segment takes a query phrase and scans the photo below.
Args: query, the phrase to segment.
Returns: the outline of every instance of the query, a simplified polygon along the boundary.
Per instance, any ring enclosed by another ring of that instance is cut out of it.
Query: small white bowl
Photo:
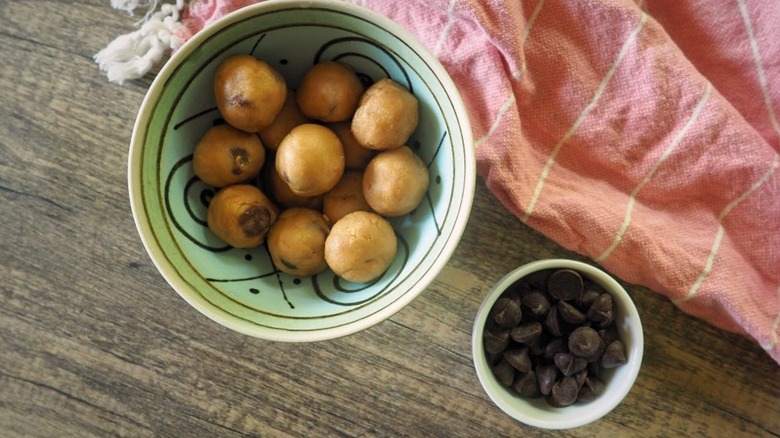
[[[578,261],[563,259],[549,259],[534,262],[524,265],[512,271],[499,281],[487,295],[478,311],[472,333],[472,353],[477,376],[484,389],[493,402],[508,415],[525,424],[539,428],[550,429],[568,429],[582,426],[597,420],[613,410],[628,394],[636,379],[641,366],[644,346],[642,324],[636,308],[630,297],[618,282],[600,269]],[[593,401],[582,403],[578,402],[566,407],[553,407],[543,398],[529,399],[515,394],[500,384],[492,372],[484,351],[483,340],[483,332],[491,309],[499,297],[510,287],[522,278],[537,271],[565,268],[576,270],[584,277],[599,285],[612,296],[616,313],[614,321],[619,335],[626,348],[627,363],[612,369],[604,370],[601,376],[605,384],[604,391]]]

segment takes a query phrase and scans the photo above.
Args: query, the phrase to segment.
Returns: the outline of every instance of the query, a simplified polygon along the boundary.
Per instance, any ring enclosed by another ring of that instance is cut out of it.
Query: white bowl
[[[245,334],[276,341],[316,341],[347,335],[377,324],[405,306],[433,281],[455,250],[468,219],[474,194],[476,170],[471,130],[465,108],[456,87],[438,60],[416,39],[397,24],[369,10],[341,1],[310,0],[306,1],[270,1],[245,7],[227,16],[195,35],[172,56],[153,82],[141,106],[131,140],[128,175],[131,206],[140,237],[157,268],[175,291],[196,309],[218,323]],[[422,203],[413,213],[390,220],[400,241],[398,255],[386,273],[368,285],[344,282],[329,271],[310,277],[294,277],[275,270],[265,246],[251,250],[231,249],[211,234],[205,223],[207,204],[214,191],[194,177],[191,164],[193,145],[220,117],[212,92],[212,78],[219,63],[234,54],[251,54],[270,63],[283,75],[291,89],[296,87],[306,69],[318,61],[332,59],[351,65],[363,80],[370,82],[388,76],[409,89],[420,101],[420,124],[408,144],[428,166],[432,183]]]
[[[612,411],[627,395],[635,382],[641,366],[644,344],[641,320],[633,302],[622,286],[613,278],[601,270],[585,263],[564,259],[549,259],[532,262],[517,268],[498,281],[486,297],[478,311],[472,334],[472,352],[475,368],[479,381],[490,398],[500,409],[518,421],[531,426],[547,429],[565,429],[579,427],[597,420]],[[523,278],[534,272],[561,268],[569,268],[577,271],[584,277],[599,285],[612,296],[615,310],[615,323],[618,333],[626,348],[627,363],[603,372],[602,375],[605,385],[604,391],[595,399],[589,402],[580,402],[564,407],[553,407],[543,398],[523,398],[501,385],[493,374],[484,350],[483,333],[491,309],[499,297],[510,287]]]

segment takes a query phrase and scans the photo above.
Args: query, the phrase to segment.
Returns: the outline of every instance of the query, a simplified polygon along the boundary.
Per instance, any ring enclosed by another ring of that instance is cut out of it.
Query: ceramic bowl
[[[539,428],[550,429],[566,429],[579,427],[597,420],[612,411],[628,394],[638,375],[643,357],[644,341],[641,320],[633,301],[622,286],[613,278],[600,269],[582,262],[564,259],[549,259],[529,263],[514,270],[498,281],[485,298],[477,314],[472,331],[472,354],[478,379],[491,400],[504,412],[522,423]],[[602,394],[590,402],[580,402],[564,407],[553,407],[543,398],[523,398],[501,385],[494,375],[484,351],[483,334],[492,307],[499,297],[521,279],[538,271],[563,268],[576,270],[585,278],[599,285],[612,296],[615,315],[614,321],[619,335],[625,346],[628,362],[617,367],[603,371],[601,376],[606,385]]]
[[[264,339],[295,342],[323,340],[351,334],[383,321],[413,300],[434,280],[457,246],[471,211],[476,176],[474,150],[467,113],[457,90],[444,68],[415,37],[395,23],[366,9],[342,1],[271,1],[249,6],[222,18],[187,41],[162,68],[144,99],[134,127],[129,156],[129,192],[133,215],[141,238],[151,259],[172,288],[197,310],[218,323],[237,331]],[[337,60],[350,65],[366,84],[388,76],[409,89],[420,102],[420,123],[408,144],[428,166],[431,184],[424,199],[414,212],[391,220],[398,239],[398,255],[384,275],[368,284],[348,283],[328,271],[309,277],[294,277],[275,270],[265,246],[250,250],[231,249],[209,232],[205,221],[208,202],[216,191],[194,176],[191,165],[193,148],[200,136],[220,119],[211,87],[215,69],[226,57],[238,54],[250,54],[274,66],[293,89],[307,68],[322,60]]]

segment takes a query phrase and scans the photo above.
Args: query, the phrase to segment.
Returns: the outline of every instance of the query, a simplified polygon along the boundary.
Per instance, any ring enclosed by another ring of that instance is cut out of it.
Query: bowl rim
[[[131,210],[136,228],[145,249],[157,269],[169,285],[189,304],[202,314],[221,325],[244,334],[273,341],[294,342],[310,342],[327,340],[344,336],[364,330],[387,319],[402,309],[427,288],[448,262],[458,245],[469,218],[476,188],[476,156],[468,111],[456,85],[442,64],[419,39],[396,22],[368,8],[337,0],[270,0],[265,2],[252,4],[225,15],[195,34],[178,49],[161,68],[146,93],[133,126],[128,156],[128,188]],[[152,111],[162,94],[166,84],[181,62],[187,59],[199,45],[233,23],[265,13],[290,9],[304,8],[323,9],[346,13],[370,22],[394,35],[415,50],[421,59],[450,93],[448,97],[463,129],[460,135],[466,148],[464,166],[466,171],[463,177],[465,190],[459,203],[459,208],[468,214],[457,217],[453,222],[451,236],[444,244],[438,257],[431,262],[428,271],[436,275],[425,275],[408,291],[386,306],[360,319],[330,327],[301,331],[259,326],[248,321],[244,321],[199,297],[189,284],[180,277],[172,263],[163,255],[163,251],[150,237],[153,233],[152,226],[143,219],[145,210],[142,200],[142,187],[136,170],[141,160],[142,145],[150,122]]]
[[[604,271],[592,265],[577,260],[558,258],[537,260],[520,266],[509,272],[494,285],[485,297],[478,310],[472,329],[472,356],[475,369],[480,384],[491,400],[503,411],[516,420],[528,425],[543,429],[568,429],[583,426],[601,418],[613,410],[629,393],[639,374],[644,353],[644,335],[640,316],[632,299],[620,283]],[[627,373],[620,382],[613,382],[609,389],[609,394],[603,393],[608,398],[599,402],[577,406],[585,412],[568,418],[562,417],[567,408],[550,408],[560,410],[561,418],[545,419],[530,415],[523,409],[512,402],[529,403],[518,396],[514,396],[498,384],[489,367],[483,351],[482,333],[492,306],[507,288],[520,279],[534,272],[559,268],[567,268],[579,271],[602,286],[614,297],[619,298],[616,302],[627,321],[632,321],[631,344],[628,353],[629,361],[620,367],[626,367]]]

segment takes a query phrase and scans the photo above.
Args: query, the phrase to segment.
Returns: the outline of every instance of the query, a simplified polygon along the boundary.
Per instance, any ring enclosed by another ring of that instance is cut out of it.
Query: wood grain
[[[110,8],[110,1],[0,1],[0,213],[0,437],[80,436],[186,437],[435,436],[443,437],[520,436],[539,437],[551,434],[514,421],[492,404],[480,387],[472,365],[469,341],[475,313],[489,287],[510,269],[532,260],[554,257],[582,259],[529,228],[503,209],[482,183],[478,184],[473,213],[459,247],[441,274],[421,296],[390,319],[366,331],[340,339],[313,344],[281,344],[254,339],[224,329],[193,310],[165,283],[144,251],[131,216],[126,183],[127,148],[135,115],[152,77],[119,85],[108,83],[91,58],[114,37],[131,30],[135,19]],[[646,336],[645,361],[635,386],[624,402],[603,419],[584,427],[554,433],[563,437],[608,436],[780,437],[780,368],[757,344],[683,314],[662,296],[644,288],[626,284],[642,315]]]

